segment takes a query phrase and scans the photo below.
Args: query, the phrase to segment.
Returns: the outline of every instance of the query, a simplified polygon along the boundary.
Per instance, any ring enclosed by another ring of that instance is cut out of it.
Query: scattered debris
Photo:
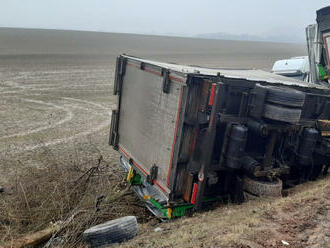
[[[281,240],[282,244],[288,246],[290,245],[287,241]]]
[[[128,216],[109,221],[105,223],[97,225],[86,230],[83,234],[84,239],[94,248],[97,247],[102,247],[114,243],[119,243],[130,239],[137,235],[138,229],[138,225],[137,220],[135,216]]]
[[[158,227],[153,230],[156,232],[162,232],[163,230],[163,228],[159,227]]]

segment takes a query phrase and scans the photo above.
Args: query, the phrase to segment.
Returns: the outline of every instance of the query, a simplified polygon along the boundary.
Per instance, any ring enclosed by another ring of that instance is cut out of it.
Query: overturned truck
[[[122,55],[117,58],[116,74],[113,93],[118,96],[118,104],[112,115],[110,135],[110,145],[121,154],[120,162],[127,172],[127,180],[149,209],[156,215],[162,218],[170,218],[182,216],[188,212],[201,209],[213,202],[228,200],[241,203],[246,195],[263,196],[279,196],[282,189],[316,178],[327,173],[330,157],[330,89],[324,86],[308,84],[304,82],[258,70],[214,69],[163,63]]]

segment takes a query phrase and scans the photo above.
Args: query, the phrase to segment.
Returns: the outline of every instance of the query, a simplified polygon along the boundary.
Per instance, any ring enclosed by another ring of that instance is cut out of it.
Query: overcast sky
[[[275,32],[285,34],[302,32],[305,26],[315,22],[315,10],[330,4],[330,0],[162,0],[41,0],[0,0],[0,27],[17,27],[63,29],[84,30],[115,32],[192,35],[206,33],[224,32],[234,34],[268,35]]]

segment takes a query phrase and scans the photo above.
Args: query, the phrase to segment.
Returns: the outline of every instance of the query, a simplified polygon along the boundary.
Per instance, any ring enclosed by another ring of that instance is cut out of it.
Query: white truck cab
[[[310,72],[308,56],[301,56],[297,57],[293,57],[289,59],[279,60],[275,62],[273,66],[271,71],[276,74],[285,76],[293,78],[304,81],[308,81]]]

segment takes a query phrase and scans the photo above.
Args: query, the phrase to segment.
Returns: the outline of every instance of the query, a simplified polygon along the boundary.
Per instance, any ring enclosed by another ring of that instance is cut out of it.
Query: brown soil
[[[315,195],[309,195],[306,197],[297,197],[293,196],[279,206],[272,208],[263,214],[264,224],[259,227],[255,234],[251,236],[255,243],[268,247],[285,247],[281,240],[287,241],[290,245],[290,247],[330,247],[330,185],[327,185],[319,189]],[[305,195],[304,190],[309,190],[305,185],[298,188],[302,191],[297,195]]]

